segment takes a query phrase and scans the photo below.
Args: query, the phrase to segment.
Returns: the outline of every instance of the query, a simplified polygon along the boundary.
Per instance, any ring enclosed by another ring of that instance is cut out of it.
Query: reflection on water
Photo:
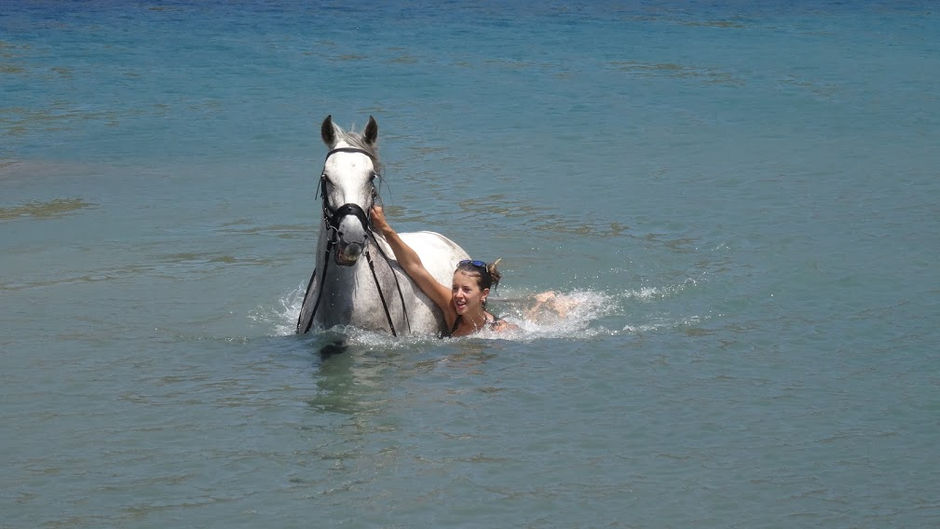
[[[412,378],[428,375],[440,368],[446,368],[447,376],[470,373],[496,356],[493,346],[487,338],[461,338],[441,340],[436,338],[398,338],[351,328],[320,332],[307,341],[309,350],[314,352],[318,360],[316,369],[313,375],[318,393],[306,403],[319,412],[332,413],[356,417],[360,420],[379,413],[394,399],[403,397],[402,389]]]
[[[353,363],[357,361],[356,355],[347,350],[344,354],[334,354],[323,358],[315,375],[315,379],[318,392],[308,403],[311,407],[323,412],[351,415],[362,412],[367,408],[364,404],[363,385],[358,383],[356,374],[359,370]],[[321,347],[330,347],[329,343]],[[322,356],[322,352],[318,350],[318,355]]]

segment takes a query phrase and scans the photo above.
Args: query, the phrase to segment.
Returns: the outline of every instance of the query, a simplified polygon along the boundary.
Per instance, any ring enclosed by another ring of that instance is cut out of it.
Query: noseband
[[[339,239],[339,227],[343,218],[349,215],[354,215],[360,222],[365,232],[373,241],[375,247],[385,260],[395,281],[402,307],[402,311],[410,333],[411,329],[407,311],[398,277],[391,265],[390,260],[376,240],[369,215],[356,203],[347,203],[335,208],[330,205],[326,187],[327,181],[325,170],[321,175],[320,185],[318,191],[322,198],[323,219],[329,233],[326,249],[322,265],[323,269],[316,300],[309,321],[303,330],[304,334],[309,331],[322,297],[324,281],[331,254]],[[397,337],[397,333],[369,251],[367,238],[364,252],[372,274],[392,335]],[[324,162],[332,155],[339,152],[365,154],[375,163],[375,157],[366,150],[349,147],[343,147],[330,150],[327,154]],[[318,274],[315,269],[307,288],[306,294],[310,293],[310,287]],[[378,195],[373,184],[372,193],[374,199]],[[298,322],[298,329],[302,323]]]
[[[342,219],[348,215],[354,215],[360,222],[363,228],[366,233],[371,233],[371,220],[361,207],[357,204],[352,203],[348,203],[335,210],[330,210],[325,197],[324,200],[324,220],[330,233],[330,237],[328,241],[328,245],[331,250],[338,240],[339,236],[339,226]]]

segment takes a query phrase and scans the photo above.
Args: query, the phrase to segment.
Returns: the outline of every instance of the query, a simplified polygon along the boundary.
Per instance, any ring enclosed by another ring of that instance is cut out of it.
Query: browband
[[[366,150],[352,147],[341,147],[331,150],[326,154],[325,159],[329,158],[333,154],[341,152],[346,153],[358,153],[363,154],[367,156],[375,162],[375,156]]]

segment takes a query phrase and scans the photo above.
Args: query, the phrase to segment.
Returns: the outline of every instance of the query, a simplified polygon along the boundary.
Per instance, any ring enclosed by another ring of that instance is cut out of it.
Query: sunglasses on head
[[[487,263],[479,260],[472,260],[466,259],[468,260],[463,260],[458,263],[458,266],[470,265],[474,267],[480,268],[487,271]]]

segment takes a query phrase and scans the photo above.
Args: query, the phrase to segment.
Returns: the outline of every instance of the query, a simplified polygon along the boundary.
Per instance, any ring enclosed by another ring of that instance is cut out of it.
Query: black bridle
[[[335,208],[330,204],[327,189],[327,178],[325,170],[321,175],[318,193],[322,198],[323,220],[329,233],[322,265],[322,272],[317,296],[309,320],[301,333],[305,333],[310,330],[322,297],[324,282],[331,255],[339,239],[339,227],[343,218],[349,215],[354,215],[360,222],[366,234],[371,238],[375,248],[384,259],[391,272],[396,284],[406,323],[410,333],[411,329],[403,294],[397,275],[391,265],[391,260],[378,243],[375,236],[370,217],[362,207],[354,203],[347,203]],[[364,252],[391,331],[393,336],[398,336],[390,313],[389,307],[377,276],[374,263],[369,250],[369,242],[367,238],[364,247]],[[371,153],[365,150],[351,147],[341,147],[329,151],[326,156],[324,162],[332,155],[339,152],[358,153],[366,155],[375,163],[375,158]],[[304,302],[317,273],[316,268],[309,281],[305,295]],[[372,196],[374,200],[378,195],[373,182],[372,189]],[[302,322],[298,320],[298,330],[301,331]],[[379,177],[378,173],[373,175],[373,179]]]
[[[363,228],[367,233],[371,233],[371,220],[368,214],[356,203],[347,203],[337,208],[332,207],[329,202],[327,191],[327,177],[325,171],[321,173],[318,193],[322,198],[323,219],[331,233],[329,241],[329,246],[335,245],[338,235],[339,225],[343,217],[352,214],[360,220]],[[326,155],[324,162],[332,155],[339,152],[359,153],[368,156],[375,164],[375,158],[368,151],[356,148],[345,147],[331,150]],[[373,199],[378,196],[373,183],[372,194]],[[373,173],[373,179],[379,177],[378,173]]]

